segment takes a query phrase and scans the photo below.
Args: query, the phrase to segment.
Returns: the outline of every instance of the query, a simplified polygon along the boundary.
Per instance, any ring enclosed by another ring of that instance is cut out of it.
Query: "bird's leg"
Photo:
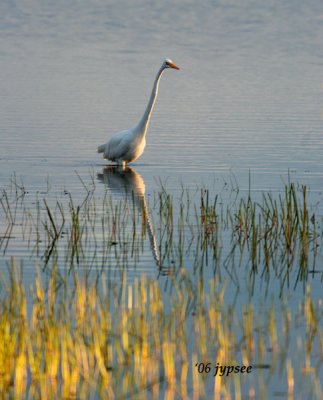
[[[126,161],[121,159],[118,159],[117,161],[117,165],[122,167],[122,169],[123,171],[126,167]]]

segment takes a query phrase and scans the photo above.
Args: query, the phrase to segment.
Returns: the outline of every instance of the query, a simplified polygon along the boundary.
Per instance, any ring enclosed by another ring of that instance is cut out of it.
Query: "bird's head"
[[[166,59],[163,64],[164,68],[170,68],[178,70],[180,69],[172,60],[168,59]]]

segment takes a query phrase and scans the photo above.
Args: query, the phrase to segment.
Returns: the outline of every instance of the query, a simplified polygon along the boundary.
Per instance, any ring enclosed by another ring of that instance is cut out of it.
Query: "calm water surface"
[[[75,185],[75,168],[82,174],[90,169],[99,170],[103,162],[95,152],[97,144],[106,140],[113,132],[132,126],[141,116],[147,103],[154,77],[163,59],[170,56],[181,68],[181,72],[167,71],[162,78],[159,97],[151,122],[145,154],[134,165],[143,178],[149,191],[154,189],[154,177],[172,177],[174,182],[180,180],[189,185],[202,181],[208,183],[230,171],[234,173],[242,187],[246,187],[249,169],[252,173],[254,189],[268,189],[280,187],[281,178],[290,170],[294,179],[310,185],[314,191],[323,187],[322,90],[322,17],[320,0],[307,2],[267,2],[207,1],[200,5],[187,1],[148,4],[144,1],[127,2],[72,1],[67,8],[64,2],[29,1],[21,5],[7,1],[1,2],[0,14],[1,74],[0,81],[1,184],[5,183],[13,171],[36,186],[48,175],[70,188]]]
[[[47,195],[49,185],[54,202],[68,190],[76,201],[82,201],[85,192],[79,176],[86,182],[96,181],[98,195],[102,197],[107,185],[113,196],[123,196],[124,186],[133,189],[134,181],[126,183],[104,178],[106,164],[96,152],[97,145],[107,140],[111,134],[134,125],[145,110],[155,75],[163,59],[171,58],[181,67],[180,71],[166,71],[161,80],[159,95],[151,121],[144,155],[132,165],[144,188],[148,208],[153,208],[153,199],[162,182],[175,199],[179,197],[182,185],[193,190],[202,185],[210,189],[212,195],[216,195],[232,182],[245,194],[249,188],[256,197],[264,190],[278,195],[287,179],[309,186],[314,211],[321,222],[323,214],[323,146],[322,123],[323,10],[321,0],[299,1],[205,1],[199,3],[181,0],[176,2],[110,1],[43,1],[12,2],[5,0],[0,3],[0,186],[7,188],[14,174],[28,189],[27,203],[33,204],[36,196]],[[0,265],[4,269],[11,254],[19,257],[32,270],[35,261],[28,256],[28,249],[18,240],[3,253]],[[143,271],[154,276],[156,272],[151,266],[153,261],[148,244],[134,275]],[[321,281],[316,278],[312,281],[314,297],[321,297]],[[318,269],[322,269],[323,259],[320,252],[317,259]],[[257,288],[257,296],[263,296],[263,286]]]
[[[289,175],[291,180],[310,187],[318,216],[322,215],[323,164],[322,107],[322,68],[323,58],[321,50],[323,27],[320,1],[298,2],[270,2],[207,1],[202,4],[186,1],[149,4],[144,1],[126,2],[72,1],[67,8],[64,2],[29,1],[22,4],[5,1],[0,4],[0,60],[1,64],[0,89],[0,184],[5,187],[14,173],[30,191],[44,192],[47,180],[56,191],[69,190],[76,198],[85,194],[75,171],[86,180],[92,175],[102,174],[105,163],[96,152],[97,145],[107,140],[114,132],[131,126],[139,120],[146,106],[154,77],[163,59],[170,56],[181,67],[180,71],[167,70],[162,78],[158,100],[151,120],[145,153],[133,166],[144,182],[146,195],[152,195],[163,182],[171,193],[177,193],[181,184],[192,189],[203,185],[217,194],[232,177],[240,190],[265,191],[280,192]]]

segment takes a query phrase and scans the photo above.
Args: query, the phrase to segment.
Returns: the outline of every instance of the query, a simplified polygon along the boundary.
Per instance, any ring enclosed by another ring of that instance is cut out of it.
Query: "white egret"
[[[123,168],[128,163],[132,162],[139,158],[143,154],[146,144],[146,135],[150,118],[158,93],[159,82],[164,70],[168,68],[179,70],[179,67],[174,64],[170,59],[166,59],[160,68],[155,79],[151,95],[147,107],[143,116],[137,125],[129,129],[115,133],[107,143],[103,144],[98,147],[98,153],[103,153],[103,157],[118,164],[122,164]]]

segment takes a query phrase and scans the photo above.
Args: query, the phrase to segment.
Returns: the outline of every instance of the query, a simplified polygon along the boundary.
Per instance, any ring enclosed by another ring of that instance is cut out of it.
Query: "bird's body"
[[[103,144],[98,147],[98,152],[103,153],[103,157],[113,162],[124,165],[134,161],[140,157],[143,153],[146,145],[146,135],[150,118],[158,93],[159,81],[164,70],[167,68],[180,69],[170,60],[165,60],[159,70],[155,79],[151,95],[147,107],[143,116],[137,125],[129,129],[115,133],[107,143]]]
[[[138,130],[136,126],[127,130],[121,131],[113,135],[110,140],[106,143],[98,147],[98,152],[103,154],[104,158],[119,164],[126,164],[136,160],[141,156],[144,150],[146,143],[145,135],[138,134]]]

